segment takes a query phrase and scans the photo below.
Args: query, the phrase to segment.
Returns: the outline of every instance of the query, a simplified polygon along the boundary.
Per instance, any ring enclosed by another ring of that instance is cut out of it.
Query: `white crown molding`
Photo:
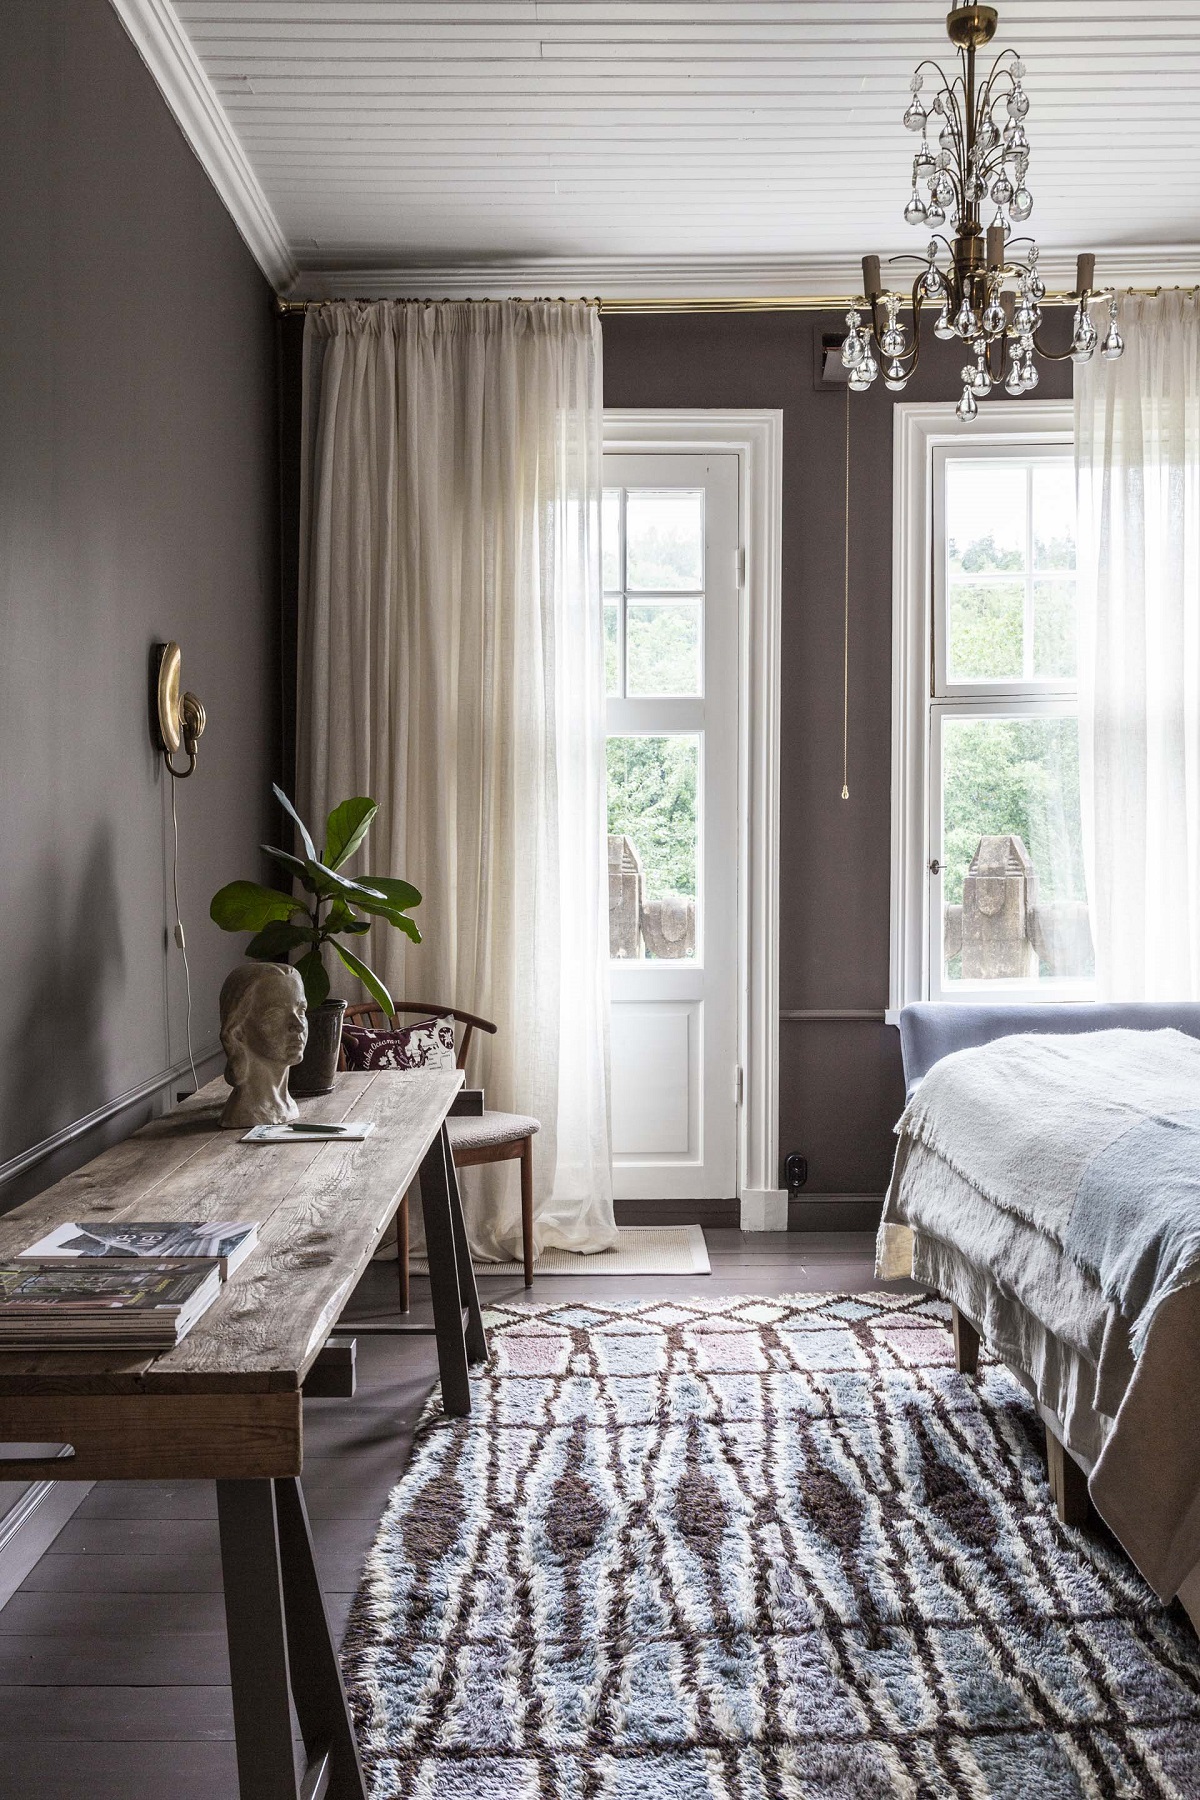
[[[169,0],[110,0],[115,11],[155,81],[175,119],[268,281],[278,291],[287,292],[295,281],[297,269],[286,238],[209,79]]]
[[[823,254],[788,257],[548,258],[513,261],[485,260],[447,265],[322,267],[310,256],[292,291],[297,298],[373,297],[475,298],[546,295],[601,295],[604,299],[846,296],[860,283],[859,265],[852,257]],[[1200,283],[1200,245],[1097,247],[1098,275],[1105,285],[1144,286]],[[1073,286],[1076,249],[1042,249],[1041,266],[1050,287]]]

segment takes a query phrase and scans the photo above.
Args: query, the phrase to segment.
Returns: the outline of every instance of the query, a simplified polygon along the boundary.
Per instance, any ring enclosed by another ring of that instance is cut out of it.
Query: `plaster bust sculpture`
[[[229,1129],[288,1122],[298,1117],[298,1109],[288,1090],[288,1069],[301,1060],[307,1039],[306,1005],[302,980],[294,966],[270,963],[245,963],[232,970],[220,990],[221,1040],[227,1059],[225,1078],[233,1090],[221,1115],[221,1126]]]

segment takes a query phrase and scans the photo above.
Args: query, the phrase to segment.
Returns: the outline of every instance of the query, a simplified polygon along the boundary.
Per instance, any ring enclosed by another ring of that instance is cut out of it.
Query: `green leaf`
[[[286,921],[275,920],[269,923],[256,935],[246,947],[245,955],[256,960],[272,961],[288,955],[300,943],[314,943],[314,931],[311,925],[302,926]]]
[[[260,848],[283,868],[298,879],[308,891],[316,893],[321,891],[309,870],[318,866],[309,863],[287,852],[264,843]]]
[[[260,847],[286,870],[297,878],[307,890],[324,898],[344,896],[358,904],[361,900],[382,898],[363,884],[342,876],[318,861],[298,858],[276,847],[264,844]]]
[[[407,911],[421,903],[422,893],[406,881],[394,878],[372,875],[367,875],[360,878],[364,885],[382,894],[392,908],[398,911]]]
[[[356,797],[344,801],[329,814],[326,831],[324,863],[333,870],[339,869],[359,848],[378,809],[376,803],[368,797]]]
[[[306,826],[296,810],[292,802],[277,784],[273,784],[273,791],[280,804],[295,823],[307,856],[310,860],[317,861],[317,854],[315,844]]]
[[[357,978],[382,1008],[389,1018],[395,1019],[395,1007],[388,990],[374,973],[355,955],[344,946],[335,941],[333,947],[345,965]]]
[[[320,1006],[328,997],[330,985],[329,977],[324,965],[319,948],[315,948],[297,961],[295,966],[301,974],[305,992],[306,1004],[310,1010]]]
[[[303,903],[291,895],[255,882],[236,881],[221,888],[210,902],[210,916],[216,924],[226,931],[259,931],[273,921],[287,920],[296,912],[305,910]]]
[[[415,944],[421,942],[421,935],[414,921],[407,915],[386,902],[380,900],[361,898],[355,898],[354,903],[361,910],[381,918],[406,933]]]

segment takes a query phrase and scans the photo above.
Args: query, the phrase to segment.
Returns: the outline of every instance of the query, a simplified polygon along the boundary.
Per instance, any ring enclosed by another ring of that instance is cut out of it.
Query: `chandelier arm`
[[[1032,338],[1034,349],[1040,357],[1047,361],[1060,362],[1072,359],[1072,346],[1062,353],[1052,351],[1045,347],[1040,340],[1040,327],[1034,333]]]
[[[1002,90],[992,94],[993,84],[1000,80],[1007,80],[1010,94],[1018,84],[1011,67],[1004,64],[1004,58],[1009,55],[1014,61],[1019,60],[1014,50],[1006,49],[999,54],[980,91],[979,103],[981,107],[985,105],[989,108],[1004,96]]]
[[[924,301],[924,297],[921,291],[921,276],[914,281],[912,293],[913,319],[913,342],[911,356],[911,364],[907,372],[907,378],[911,378],[919,363],[921,344],[921,312]]]

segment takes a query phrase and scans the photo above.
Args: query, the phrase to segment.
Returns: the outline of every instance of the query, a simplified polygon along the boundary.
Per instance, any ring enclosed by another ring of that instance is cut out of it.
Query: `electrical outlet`
[[[799,1153],[792,1153],[786,1157],[784,1165],[785,1179],[790,1198],[797,1198],[808,1179],[808,1168],[807,1159]]]

